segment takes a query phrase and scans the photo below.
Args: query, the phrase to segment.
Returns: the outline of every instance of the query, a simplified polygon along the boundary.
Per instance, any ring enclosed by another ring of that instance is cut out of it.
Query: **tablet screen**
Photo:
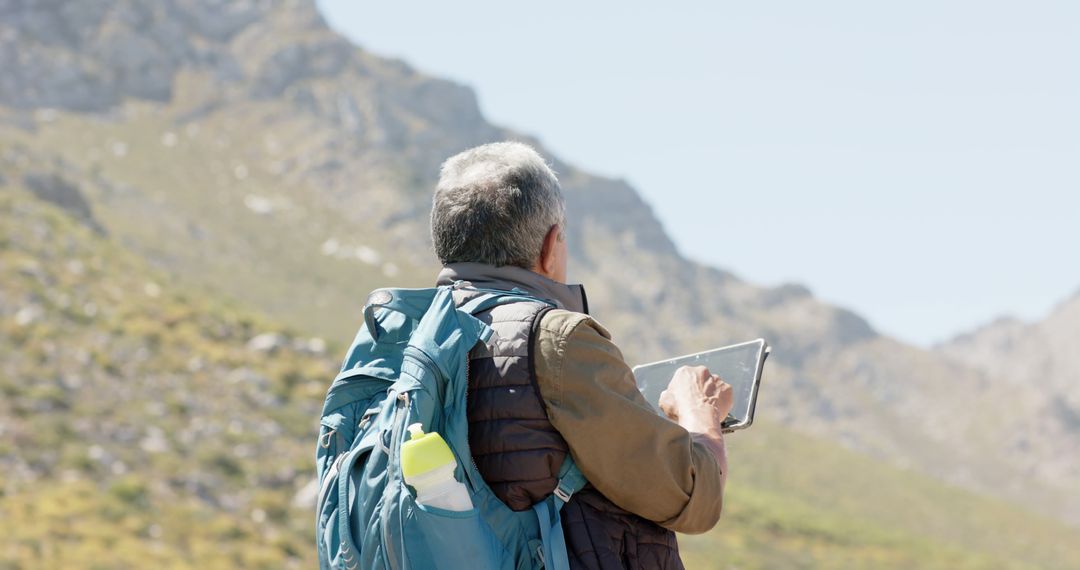
[[[743,427],[752,423],[758,383],[768,349],[767,343],[761,339],[672,359],[638,366],[633,369],[638,388],[649,402],[658,410],[660,394],[666,389],[676,370],[682,366],[705,366],[711,373],[719,375],[721,379],[732,386],[734,401],[729,420],[725,421],[725,427]]]

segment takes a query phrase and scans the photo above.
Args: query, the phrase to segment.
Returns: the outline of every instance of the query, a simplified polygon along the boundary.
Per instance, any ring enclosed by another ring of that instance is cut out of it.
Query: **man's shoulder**
[[[577,386],[578,395],[573,397],[582,397],[583,390],[587,392],[585,384],[601,382],[603,378],[612,376],[612,372],[618,373],[620,364],[625,369],[621,353],[606,329],[587,314],[560,309],[552,309],[543,315],[533,346],[535,373],[542,393],[549,407],[562,405],[568,396],[569,382]]]
[[[585,333],[594,331],[606,339],[612,339],[609,331],[588,314],[557,308],[548,311],[542,315],[539,329],[542,334],[551,335],[563,340],[570,338],[578,331]]]

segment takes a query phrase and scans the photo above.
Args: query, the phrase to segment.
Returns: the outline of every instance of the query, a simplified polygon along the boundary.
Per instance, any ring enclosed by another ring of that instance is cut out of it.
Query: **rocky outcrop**
[[[23,184],[36,196],[59,207],[100,234],[104,234],[104,229],[94,217],[89,204],[76,184],[53,172],[47,173],[31,173],[24,175]]]
[[[995,375],[1015,386],[1049,386],[1052,390],[1034,390],[1049,396],[1063,395],[1068,399],[1074,399],[1080,405],[1080,354],[1075,349],[1076,340],[1080,338],[1080,291],[1059,304],[1042,320],[1030,322],[1008,317],[998,319],[971,332],[962,334],[936,348],[937,351],[969,366]]]
[[[284,0],[262,1],[176,0],[6,0],[0,4],[0,76],[0,104],[21,109],[50,107],[80,111],[106,111],[128,98],[167,102],[172,96],[175,74],[185,68],[209,70],[223,81],[237,79],[237,63],[228,49],[229,42],[244,30],[274,14],[300,21],[321,21],[310,3]]]

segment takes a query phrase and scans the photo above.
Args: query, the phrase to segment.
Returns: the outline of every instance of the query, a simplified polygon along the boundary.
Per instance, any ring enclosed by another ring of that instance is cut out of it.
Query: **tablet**
[[[657,411],[661,413],[659,406],[660,395],[667,387],[677,369],[683,366],[703,366],[732,386],[734,401],[732,409],[722,425],[724,433],[747,428],[753,423],[757,395],[765,361],[770,352],[770,348],[764,339],[751,341],[662,361],[636,366],[633,370],[638,388]]]

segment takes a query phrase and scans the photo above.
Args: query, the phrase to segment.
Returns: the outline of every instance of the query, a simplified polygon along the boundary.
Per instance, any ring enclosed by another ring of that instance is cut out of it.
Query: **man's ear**
[[[561,238],[561,228],[556,224],[550,228],[544,239],[541,254],[538,263],[537,272],[549,277],[556,274],[558,260],[555,252],[557,243]]]

